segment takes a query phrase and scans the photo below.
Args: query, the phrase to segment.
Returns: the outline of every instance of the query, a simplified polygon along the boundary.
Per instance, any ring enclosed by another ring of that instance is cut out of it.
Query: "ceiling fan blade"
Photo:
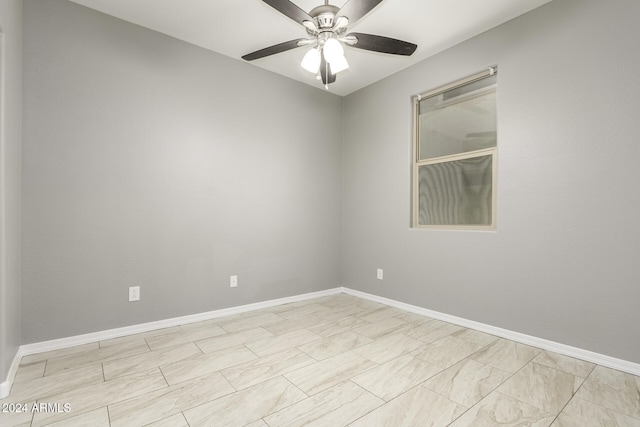
[[[356,48],[378,52],[390,54],[409,56],[413,54],[417,47],[415,44],[404,41],[377,35],[358,33],[350,33],[345,37],[356,37],[357,41],[355,44],[347,43]]]
[[[377,6],[382,0],[349,0],[335,16],[344,16],[348,18],[350,25],[352,25],[361,18],[367,14]]]
[[[322,55],[320,67],[320,73],[322,81],[323,84],[326,85],[332,83],[336,81],[336,75],[332,73],[331,74],[330,66],[326,61],[324,58],[324,55]]]
[[[242,59],[249,61],[280,53],[289,50],[293,49],[305,44],[307,39],[297,39],[289,41],[264,48],[254,52],[242,56]]]
[[[313,18],[289,0],[262,0],[266,3],[272,7],[296,22],[302,24],[305,20],[313,22]]]

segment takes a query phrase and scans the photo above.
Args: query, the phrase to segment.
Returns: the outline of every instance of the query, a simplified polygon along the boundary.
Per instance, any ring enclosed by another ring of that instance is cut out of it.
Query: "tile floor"
[[[24,357],[9,397],[1,401],[0,426],[168,426],[346,426],[549,426],[558,427],[613,426],[640,427],[640,377],[603,367],[347,295],[341,294],[252,312]]]

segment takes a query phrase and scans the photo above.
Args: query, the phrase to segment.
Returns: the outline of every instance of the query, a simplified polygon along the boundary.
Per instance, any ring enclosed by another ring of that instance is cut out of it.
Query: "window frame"
[[[497,74],[497,67],[493,66],[479,73],[466,77],[414,96],[412,98],[413,109],[412,113],[413,119],[412,146],[412,165],[411,228],[420,229],[493,231],[497,230],[497,167],[498,159],[497,138],[495,147],[488,148],[420,160],[420,102],[427,98],[435,96],[451,90],[485,78]],[[492,162],[491,193],[491,223],[487,225],[456,224],[419,224],[419,171],[421,166],[455,161],[485,156],[491,155]]]

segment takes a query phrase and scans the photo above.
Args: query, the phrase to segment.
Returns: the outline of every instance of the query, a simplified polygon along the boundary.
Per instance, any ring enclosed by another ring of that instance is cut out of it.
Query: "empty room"
[[[640,49],[640,3],[636,0],[335,0],[0,0],[0,427],[55,426],[395,426],[599,426],[640,427]]]

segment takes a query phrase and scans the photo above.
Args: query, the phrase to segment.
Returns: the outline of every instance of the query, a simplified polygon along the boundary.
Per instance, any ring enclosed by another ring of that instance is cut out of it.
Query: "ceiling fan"
[[[331,5],[325,0],[323,5],[316,7],[307,13],[289,0],[263,0],[264,2],[296,22],[304,26],[310,38],[302,38],[288,41],[264,48],[241,57],[245,60],[251,61],[299,47],[313,45],[313,48],[306,53],[302,61],[302,67],[315,75],[327,87],[336,80],[336,74],[350,67],[344,55],[343,44],[360,49],[389,54],[411,56],[416,49],[418,45],[404,41],[377,35],[358,33],[347,33],[347,27],[353,24],[368,13],[383,0],[350,0],[341,8]]]

